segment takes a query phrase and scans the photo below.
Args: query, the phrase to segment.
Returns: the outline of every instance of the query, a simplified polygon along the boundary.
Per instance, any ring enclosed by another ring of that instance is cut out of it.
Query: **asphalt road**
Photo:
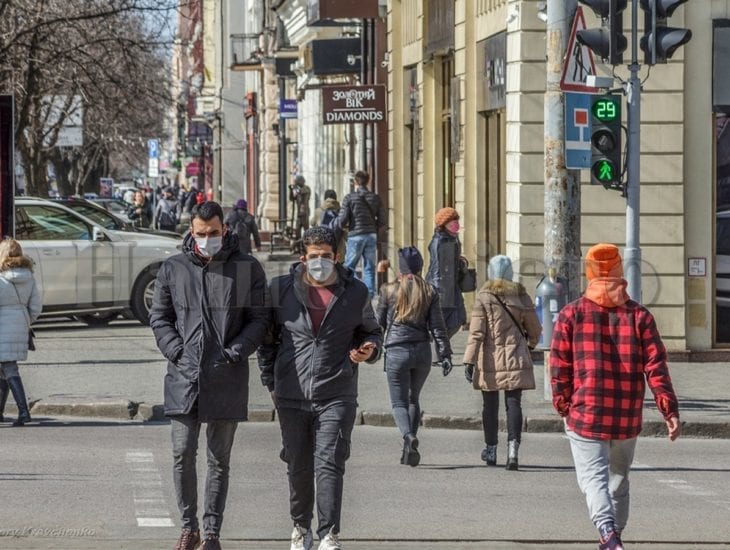
[[[481,434],[475,431],[423,429],[420,434],[423,459],[418,469],[398,465],[400,440],[394,429],[356,426],[346,480],[342,535],[346,549],[433,549],[596,548],[595,535],[575,481],[567,440],[559,434],[525,434],[521,455],[522,470],[516,473],[480,464]],[[171,475],[169,424],[100,422],[71,419],[47,421],[21,429],[0,426],[0,549],[171,548],[180,530]],[[632,479],[632,516],[624,537],[630,548],[730,548],[729,440],[681,439],[673,443],[661,438],[641,438]],[[223,548],[260,549],[288,548],[290,526],[284,464],[278,458],[280,439],[276,423],[241,423],[233,452],[232,479],[223,531]],[[199,464],[202,496],[204,464]],[[500,445],[500,461],[504,462],[505,444]]]

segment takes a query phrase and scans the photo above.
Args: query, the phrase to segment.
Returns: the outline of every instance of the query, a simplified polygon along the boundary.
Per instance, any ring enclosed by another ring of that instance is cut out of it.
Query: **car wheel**
[[[152,306],[152,301],[154,293],[154,286],[157,272],[148,270],[142,273],[138,278],[134,285],[130,302],[131,309],[136,319],[145,325],[149,325],[150,310]]]
[[[91,314],[78,315],[74,316],[75,319],[90,326],[106,326],[119,315],[118,311],[109,312],[105,311]]]

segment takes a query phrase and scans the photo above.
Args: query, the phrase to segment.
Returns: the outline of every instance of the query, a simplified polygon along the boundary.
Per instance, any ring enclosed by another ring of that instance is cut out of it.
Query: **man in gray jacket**
[[[265,306],[266,280],[263,268],[253,257],[239,252],[237,237],[224,226],[222,209],[216,202],[205,202],[194,207],[191,213],[191,229],[183,241],[183,253],[167,259],[158,271],[150,321],[159,349],[168,361],[165,383],[165,414],[171,418],[174,465],[173,475],[183,528],[176,550],[194,550],[201,540],[198,528],[196,458],[199,432],[202,423],[206,423],[208,468],[203,520],[204,540],[201,549],[212,550],[220,549],[219,537],[228,488],[230,454],[238,421],[247,420],[249,367],[248,358],[263,341],[268,326],[268,310]]]
[[[364,361],[372,363],[378,359],[382,342],[382,332],[374,316],[367,288],[347,269],[336,263],[336,239],[331,229],[322,226],[309,229],[303,235],[304,254],[287,275],[273,279],[270,286],[270,295],[273,301],[273,324],[266,343],[259,351],[259,365],[263,384],[271,391],[280,424],[284,449],[282,456],[287,463],[290,489],[290,511],[294,526],[291,550],[310,550],[313,543],[311,525],[315,500],[315,483],[318,520],[319,550],[340,550],[339,534],[345,464],[350,452],[350,438],[356,416],[358,364]]]

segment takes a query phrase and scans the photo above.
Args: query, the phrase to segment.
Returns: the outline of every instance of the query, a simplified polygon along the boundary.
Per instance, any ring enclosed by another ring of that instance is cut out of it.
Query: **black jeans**
[[[385,367],[394,419],[403,437],[408,433],[417,434],[421,413],[419,397],[424,384],[431,371],[431,347],[428,341],[415,343],[404,344],[388,347],[386,352]]]
[[[188,527],[194,530],[198,530],[197,508],[198,490],[196,467],[196,459],[201,422],[197,419],[197,411],[194,407],[190,414],[171,416],[174,468],[173,474],[178,506],[182,517],[182,527]],[[213,421],[207,423],[206,431],[208,472],[206,480],[203,522],[204,534],[219,534],[221,528],[228,490],[230,456],[238,421]]]
[[[321,404],[313,403],[310,410],[282,407],[277,409],[281,430],[290,488],[290,511],[293,522],[305,528],[311,528],[315,498],[315,482],[318,520],[317,533],[321,539],[331,531],[339,534],[345,465],[350,453],[351,435],[356,415],[356,403],[331,402]]]
[[[482,417],[485,442],[488,445],[497,445],[498,441],[499,407],[499,391],[482,391],[483,401]],[[523,419],[521,405],[521,401],[522,389],[504,391],[507,420],[508,441],[515,440],[519,443],[521,441],[522,423]]]

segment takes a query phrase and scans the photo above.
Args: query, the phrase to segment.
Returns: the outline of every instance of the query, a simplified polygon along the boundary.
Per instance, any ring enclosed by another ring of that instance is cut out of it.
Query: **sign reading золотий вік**
[[[386,92],[384,85],[366,85],[362,86],[326,86],[322,88],[323,124],[371,123],[386,122],[386,104],[385,100]]]

